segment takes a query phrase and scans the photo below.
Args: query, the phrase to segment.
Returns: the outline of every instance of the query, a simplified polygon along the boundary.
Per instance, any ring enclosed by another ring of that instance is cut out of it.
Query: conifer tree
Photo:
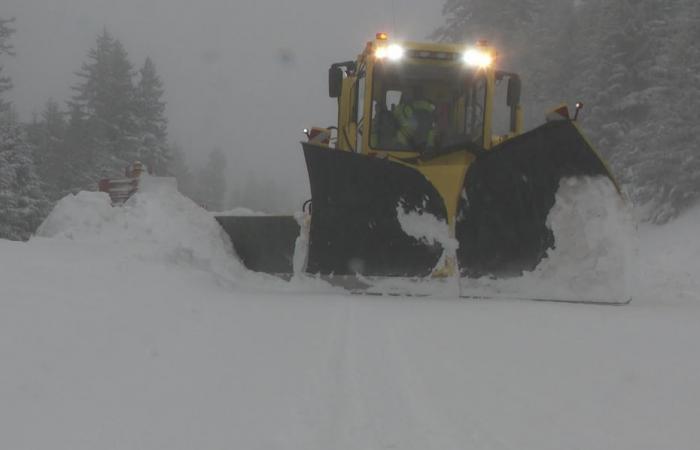
[[[525,71],[523,75],[526,88],[524,92],[528,110],[535,112],[548,110],[564,101],[572,103],[580,99],[579,77],[588,62],[586,58],[586,46],[591,42],[590,35],[585,29],[585,8],[570,0],[549,2],[542,9],[542,13],[536,16],[533,22],[534,35],[527,38],[527,43],[530,48],[528,61],[521,61],[523,66],[514,69],[518,71]],[[541,121],[541,115],[535,119]]]
[[[145,62],[139,73],[140,77],[136,89],[136,115],[138,135],[138,158],[148,166],[155,174],[162,175],[167,174],[171,156],[167,142],[167,120],[164,114],[166,105],[162,99],[164,92],[163,84],[150,57]]]
[[[677,146],[670,140],[670,126],[674,116],[670,99],[675,88],[671,80],[673,68],[669,62],[669,41],[677,32],[672,15],[678,1],[646,0],[637,1],[617,0],[610,2],[598,0],[597,9],[590,14],[597,28],[595,47],[590,51],[595,59],[591,63],[584,89],[593,107],[588,125],[593,131],[592,137],[597,146],[608,159],[614,171],[635,203],[647,207],[647,218],[656,222],[665,222],[678,213],[680,205],[676,197],[679,190],[675,185],[682,176],[678,173],[683,152],[668,150]]]
[[[47,213],[48,205],[43,193],[40,181],[35,171],[32,148],[27,142],[26,135],[20,124],[16,123],[11,114],[4,112],[0,118],[0,239],[25,240],[34,232]]]
[[[90,149],[89,159],[92,175],[90,179],[91,184],[103,176],[121,172],[126,165],[136,160],[138,144],[137,138],[135,90],[133,84],[133,69],[123,45],[106,30],[97,39],[96,47],[88,52],[88,60],[77,74],[82,80],[74,87],[75,93],[71,105],[74,110],[74,118],[84,121],[86,134],[82,136],[83,148]]]
[[[33,150],[27,139],[26,133],[21,125],[17,121],[16,113],[9,103],[0,100],[0,238],[18,240],[27,239],[44,218],[47,211],[47,205],[40,182],[36,174],[33,159]],[[12,54],[12,46],[9,40],[14,31],[9,25],[13,20],[5,20],[0,18],[0,55],[7,54]],[[0,79],[0,93],[11,88],[10,78],[4,77]]]
[[[116,174],[98,170],[99,154],[93,146],[91,138],[93,132],[87,119],[80,106],[74,103],[69,104],[68,120],[62,152],[63,156],[60,161],[63,171],[60,167],[56,169],[62,174],[56,180],[56,186],[59,191],[76,193],[81,190],[93,190],[96,182],[101,178],[108,178]]]
[[[10,55],[14,55],[13,51],[13,47],[9,40],[15,31],[11,26],[15,19],[4,19],[0,16],[0,57],[4,54]],[[0,111],[7,109],[9,105],[2,99],[2,93],[12,88],[12,84],[10,78],[2,74],[3,67],[0,64]]]
[[[44,111],[40,115],[28,129],[29,138],[35,150],[34,159],[38,174],[45,184],[47,196],[52,200],[57,200],[66,194],[64,179],[64,175],[67,168],[67,160],[65,152],[65,140],[67,129],[65,114],[55,100],[51,99],[46,103]]]
[[[649,218],[657,222],[664,222],[700,200],[700,122],[697,118],[700,105],[700,32],[698,25],[700,18],[700,3],[690,0],[676,0],[669,2],[648,0],[647,7],[653,26],[648,32],[656,44],[656,50],[645,72],[652,86],[653,98],[649,101],[653,119],[648,121],[643,137],[647,145],[643,146],[644,154],[639,156],[634,172],[639,179],[655,180],[653,183],[636,183],[634,194],[639,203],[648,203]]]

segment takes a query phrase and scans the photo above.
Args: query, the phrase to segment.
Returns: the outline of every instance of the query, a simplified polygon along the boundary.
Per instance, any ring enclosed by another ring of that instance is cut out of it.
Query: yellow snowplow
[[[497,69],[497,52],[484,41],[472,46],[438,43],[395,42],[380,32],[355,60],[332,64],[329,70],[329,95],[338,101],[337,126],[305,130],[308,140],[302,143],[311,189],[305,255],[302,271],[323,276],[398,277],[512,277],[534,269],[557,243],[547,220],[562,178],[583,176],[606,177],[619,190],[605,163],[583,136],[564,106],[549,114],[547,123],[524,133],[520,100],[522,83],[518,74]],[[291,217],[218,217],[244,263],[253,270],[282,274],[292,274],[295,243],[300,232],[298,221]],[[429,216],[445,226],[447,240],[458,243],[447,253],[445,239],[426,239],[407,229],[401,218],[410,213]]]

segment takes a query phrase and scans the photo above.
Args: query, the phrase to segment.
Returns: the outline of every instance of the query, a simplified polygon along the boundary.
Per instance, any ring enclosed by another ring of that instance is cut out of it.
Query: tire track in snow
[[[416,325],[415,309],[396,299],[382,299],[358,297],[339,298],[337,309],[329,324],[329,340],[318,375],[316,426],[311,431],[317,449],[370,449],[445,450],[471,448],[498,450],[514,450],[519,446],[502,438],[494,425],[489,426],[486,420],[467,408],[459,408],[459,416],[450,415],[449,405],[443,404],[430,393],[432,379],[419,352],[410,346],[414,338],[411,331]],[[513,394],[513,398],[527,402],[526,398]]]
[[[472,448],[499,450],[516,450],[518,446],[507,442],[492,431],[479,418],[472,414],[460,417],[461,420],[450,419],[444,412],[444,406],[438,406],[426,389],[432,383],[420,374],[421,362],[418,355],[405,348],[402,342],[411,342],[392,320],[391,331],[387,336],[387,343],[391,353],[394,357],[397,377],[411,410],[416,425],[412,433],[419,433],[421,445],[415,448],[440,450]]]
[[[354,317],[354,298],[342,298],[339,302],[339,306],[331,327],[333,333],[327,356],[327,365],[324,372],[324,387],[321,416],[321,428],[318,433],[318,449],[342,449],[373,448],[372,439],[364,432],[368,429],[362,405],[359,399],[357,383],[357,365],[355,359],[353,343]]]
[[[324,408],[327,414],[322,419],[322,428],[318,434],[318,449],[397,448],[405,449],[430,448],[406,440],[416,425],[413,412],[400,383],[395,383],[394,357],[386,353],[387,339],[381,328],[386,324],[374,317],[374,307],[363,298],[350,297],[341,301],[332,327],[334,331],[328,352],[328,364],[325,370],[324,397]]]
[[[428,381],[417,375],[420,355],[414,353],[405,345],[412,340],[401,328],[401,315],[412,309],[395,300],[353,298],[348,300],[348,316],[344,349],[345,385],[341,387],[345,399],[342,406],[341,423],[335,426],[341,433],[333,448],[380,448],[416,450],[439,450],[462,449],[468,444],[477,448],[500,450],[511,450],[517,447],[502,440],[475,417],[464,418],[457,423],[453,420],[447,420],[441,408],[427,393]],[[465,422],[471,425],[468,429],[464,429]]]

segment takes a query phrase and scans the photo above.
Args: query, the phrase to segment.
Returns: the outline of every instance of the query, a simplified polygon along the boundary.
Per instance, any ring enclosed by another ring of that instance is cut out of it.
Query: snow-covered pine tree
[[[5,239],[21,240],[26,239],[33,233],[45,216],[48,206],[43,194],[40,183],[35,171],[32,147],[28,144],[25,131],[17,121],[17,116],[11,105],[0,97],[0,238]],[[12,54],[12,46],[9,40],[14,31],[9,25],[14,21],[0,18],[0,55],[7,54]],[[7,77],[0,77],[0,94],[11,88],[11,80]]]
[[[672,74],[675,69],[669,63],[669,40],[678,33],[672,17],[678,0],[616,0],[612,2],[599,0],[597,13],[590,14],[599,29],[595,51],[596,67],[586,76],[590,81],[585,88],[594,105],[587,125],[593,130],[594,140],[601,151],[609,160],[614,171],[636,205],[645,207],[645,218],[662,223],[678,213],[674,198],[678,190],[679,153],[672,150],[670,139],[674,127],[670,126],[673,85]]]
[[[0,239],[25,240],[34,232],[46,215],[48,204],[42,192],[40,181],[36,173],[32,158],[33,154],[31,146],[27,142],[25,132],[7,111],[0,115]]]
[[[657,222],[662,222],[700,201],[700,121],[697,114],[700,109],[700,16],[700,3],[694,0],[676,0],[663,5],[662,15],[657,9],[650,11],[650,15],[663,18],[666,23],[659,23],[662,28],[654,37],[663,38],[656,61],[656,66],[652,73],[663,77],[665,89],[661,92],[662,98],[658,105],[656,118],[658,122],[654,134],[650,133],[651,143],[657,164],[646,163],[644,173],[639,174],[644,177],[652,177],[656,180],[655,189],[647,189],[646,196],[651,197],[657,207],[650,210],[650,217]],[[674,32],[662,34],[666,29]]]
[[[74,127],[72,132],[81,131],[80,141],[81,153],[85,151],[87,160],[77,165],[82,167],[86,161],[88,173],[83,173],[80,188],[94,188],[94,184],[102,177],[109,177],[122,172],[125,167],[137,158],[138,140],[137,136],[135,90],[133,83],[134,72],[123,45],[106,30],[97,39],[96,47],[89,51],[88,60],[77,74],[82,80],[73,88],[76,92],[71,103],[73,112],[71,126],[80,124],[80,128]],[[80,173],[75,175],[80,179]]]
[[[542,123],[543,113],[563,102],[571,104],[578,100],[582,100],[579,81],[581,73],[587,67],[586,50],[591,41],[590,35],[585,28],[584,9],[580,3],[573,0],[554,0],[544,4],[540,14],[536,15],[532,29],[535,35],[526,39],[531,48],[529,59],[522,62],[523,67],[514,68],[524,73],[524,106],[528,112],[527,122],[530,127]]]
[[[11,26],[15,19],[4,19],[0,16],[0,56],[4,54],[13,55],[13,47],[9,40],[15,31]],[[0,111],[8,109],[8,105],[2,98],[2,93],[8,90],[12,87],[11,79],[7,76],[2,75],[3,68],[0,64]]]
[[[60,162],[63,168],[62,172],[58,167],[61,174],[57,179],[57,191],[65,193],[76,193],[81,190],[94,190],[97,182],[102,176],[107,177],[114,176],[114,173],[108,173],[98,170],[99,155],[92,142],[91,137],[93,132],[81,107],[73,102],[69,103],[68,122]]]
[[[68,125],[66,121],[65,112],[61,111],[60,106],[54,99],[48,99],[43,112],[28,128],[29,139],[35,150],[34,159],[38,174],[46,187],[45,192],[50,200],[58,200],[69,192],[69,181],[65,179],[69,162],[66,153],[65,141]]]
[[[148,166],[156,175],[167,175],[171,157],[167,139],[167,120],[164,114],[165,110],[165,103],[162,98],[164,93],[163,83],[157,73],[152,59],[148,57],[139,72],[140,76],[136,89],[136,124],[138,132],[138,158]]]

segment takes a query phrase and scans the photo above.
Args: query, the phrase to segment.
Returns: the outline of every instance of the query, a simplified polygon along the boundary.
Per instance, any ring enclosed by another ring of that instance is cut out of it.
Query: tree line
[[[700,200],[700,83],[700,3],[695,0],[446,0],[443,7],[445,23],[431,35],[436,40],[466,43],[486,38],[500,49],[503,68],[520,72],[524,82],[524,105],[532,126],[546,109],[562,102],[584,101],[582,124],[589,138],[611,164],[613,172],[646,219],[662,224]],[[26,239],[46,215],[52,204],[63,196],[81,190],[94,190],[99,178],[119,175],[133,160],[141,160],[157,174],[177,176],[181,191],[208,208],[220,210],[230,205],[226,199],[225,154],[220,150],[212,151],[205,166],[192,170],[186,163],[183,149],[169,140],[162,81],[151,58],[147,58],[139,70],[135,70],[123,45],[106,30],[101,33],[78,71],[71,99],[63,106],[55,100],[47,100],[44,110],[29,123],[21,123],[4,94],[13,86],[1,63],[15,53],[11,41],[15,24],[13,20],[0,18],[0,238]],[[267,184],[249,188],[260,197]],[[236,200],[245,203],[241,196],[246,189],[237,189]]]
[[[193,172],[187,164],[182,148],[168,140],[168,121],[165,114],[164,86],[152,58],[147,57],[139,70],[135,70],[122,43],[105,29],[97,38],[95,46],[89,50],[86,60],[76,73],[77,81],[72,87],[73,94],[64,107],[54,99],[48,99],[41,114],[35,114],[31,122],[23,123],[19,120],[12,104],[4,99],[3,94],[12,88],[12,81],[0,71],[0,238],[20,240],[28,238],[46,216],[55,202],[66,195],[83,190],[95,191],[99,179],[122,177],[127,167],[135,161],[142,161],[154,175],[177,177],[181,191],[202,205],[214,209],[223,210],[226,191],[225,167],[227,158],[221,150],[212,150],[207,165]],[[0,57],[14,55],[11,39],[14,32],[14,19],[0,19]]]
[[[489,39],[500,49],[502,63],[523,76],[526,114],[533,116],[564,101],[583,101],[582,125],[597,148],[611,164],[612,170],[645,219],[662,224],[700,200],[700,118],[700,3],[696,0],[446,0],[443,7],[445,23],[432,34],[433,39],[455,42],[473,42],[477,39]]]

